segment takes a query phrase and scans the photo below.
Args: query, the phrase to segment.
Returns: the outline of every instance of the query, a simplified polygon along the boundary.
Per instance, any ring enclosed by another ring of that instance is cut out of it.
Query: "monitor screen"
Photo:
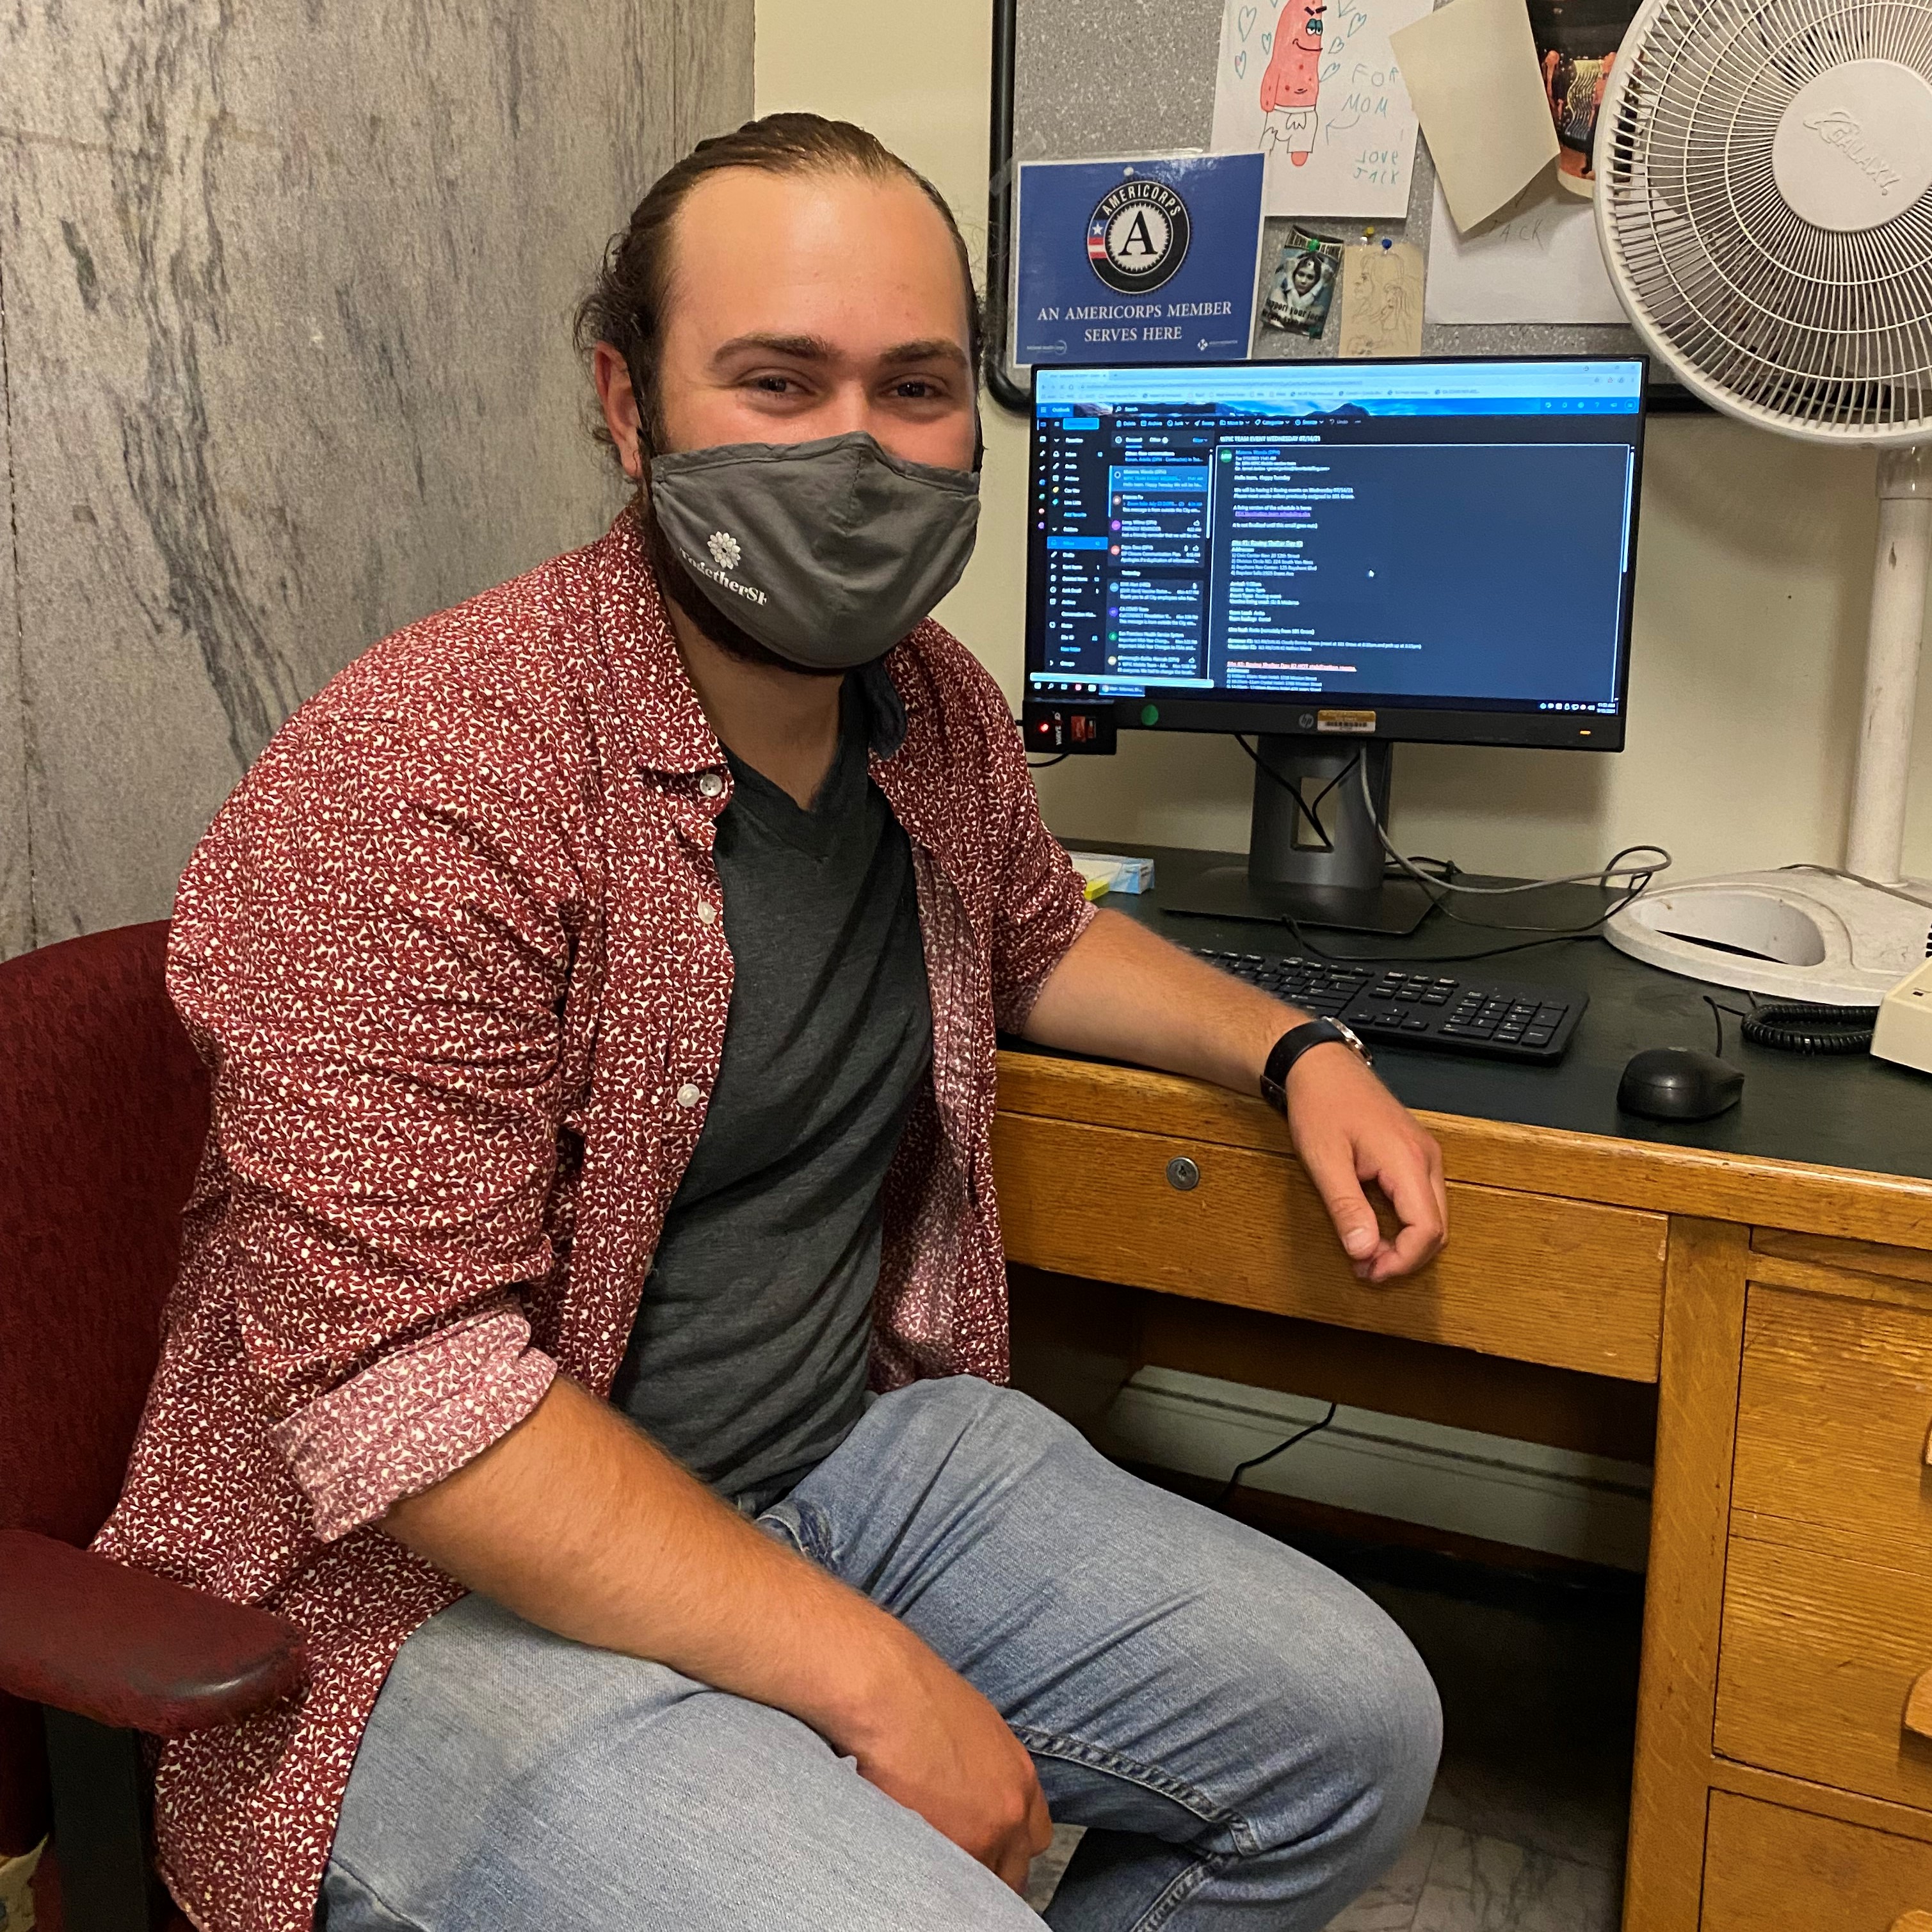
[[[1027,696],[1035,700],[1112,704],[1120,724],[1316,734],[1330,730],[1450,742],[1622,747],[1646,375],[1642,357],[1041,368],[1036,372],[1030,509]]]

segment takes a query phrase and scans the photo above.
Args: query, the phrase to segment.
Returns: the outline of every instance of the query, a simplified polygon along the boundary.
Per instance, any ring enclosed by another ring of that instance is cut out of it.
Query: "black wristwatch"
[[[1371,1057],[1360,1039],[1348,1028],[1338,1021],[1324,1018],[1309,1021],[1285,1033],[1271,1049],[1259,1081],[1261,1096],[1271,1107],[1286,1117],[1286,1084],[1292,1068],[1302,1055],[1312,1048],[1328,1042],[1347,1046],[1365,1065],[1372,1064]]]

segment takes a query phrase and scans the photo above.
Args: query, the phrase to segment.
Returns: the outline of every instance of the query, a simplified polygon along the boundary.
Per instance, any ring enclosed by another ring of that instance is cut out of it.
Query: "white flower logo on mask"
[[[707,548],[714,561],[721,569],[729,571],[736,568],[741,557],[741,547],[736,538],[728,532],[720,530],[713,532],[707,540]]]

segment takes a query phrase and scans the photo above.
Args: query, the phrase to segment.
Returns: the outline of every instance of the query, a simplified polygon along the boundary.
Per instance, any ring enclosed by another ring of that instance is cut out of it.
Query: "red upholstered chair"
[[[52,1822],[54,1847],[34,1889],[44,1926],[64,1917],[65,1932],[146,1932],[154,1925],[188,1929],[160,1897],[148,1859],[139,1732],[165,1736],[236,1719],[300,1688],[304,1670],[299,1634],[284,1620],[131,1570],[83,1551],[115,1502],[159,1348],[160,1312],[177,1265],[180,1219],[207,1128],[208,1082],[163,988],[165,922],[68,940],[0,964],[0,1861],[30,1850]]]

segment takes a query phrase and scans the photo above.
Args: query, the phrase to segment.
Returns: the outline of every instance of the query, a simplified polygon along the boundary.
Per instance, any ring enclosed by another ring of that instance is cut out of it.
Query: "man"
[[[1048,1045],[1172,1066],[1253,1093],[1266,1071],[1364,1281],[1420,1265],[1442,1238],[1444,1198],[1434,1148],[1343,1041],[1086,902],[1039,818],[1017,735],[992,681],[923,614],[964,565],[976,492],[976,313],[958,236],[933,190],[856,128],[780,116],[702,146],[646,196],[585,310],[606,431],[641,499],[599,542],[377,646],[291,720],[218,818],[182,884],[170,984],[214,1073],[214,1116],[162,1360],[108,1552],[293,1617],[309,1634],[312,1688],[270,1718],[170,1743],[157,1771],[158,1834],[167,1881],[208,1932],[302,1932],[320,1894],[330,1932],[1016,1926],[1034,1922],[1013,1892],[1058,1816],[1089,1827],[1052,1912],[1064,1928],[1321,1924],[1396,1852],[1420,1812],[1437,1748],[1433,1690],[1400,1634],[1351,1588],[1280,1545],[1115,1472],[1054,1417],[1006,1390],[1004,1286],[989,1151],[996,1023]],[[1374,1180],[1402,1222],[1384,1239],[1361,1189]]]

